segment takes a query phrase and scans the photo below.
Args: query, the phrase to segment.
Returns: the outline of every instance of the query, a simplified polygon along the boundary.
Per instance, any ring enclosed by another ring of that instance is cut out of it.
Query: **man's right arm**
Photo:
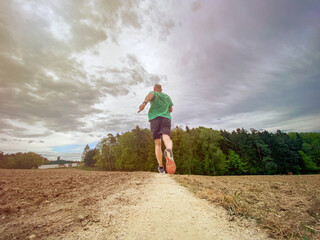
[[[144,101],[146,103],[147,103],[153,99],[153,93],[149,93],[146,97]]]
[[[150,102],[153,98],[153,93],[150,92],[146,97],[143,103],[139,106],[139,110],[138,113],[142,111],[149,101]]]

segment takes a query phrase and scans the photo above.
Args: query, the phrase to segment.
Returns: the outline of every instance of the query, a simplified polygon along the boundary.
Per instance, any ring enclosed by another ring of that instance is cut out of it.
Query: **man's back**
[[[171,115],[169,111],[169,108],[173,106],[173,104],[170,97],[166,94],[161,92],[151,91],[150,93],[154,94],[153,95],[153,97],[151,101],[150,102],[151,105],[148,114],[149,120],[151,120],[157,117],[164,117],[170,119],[171,119]]]

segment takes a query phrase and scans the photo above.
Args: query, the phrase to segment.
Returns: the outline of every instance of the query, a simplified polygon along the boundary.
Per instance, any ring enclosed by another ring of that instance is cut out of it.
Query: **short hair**
[[[162,90],[162,86],[161,85],[157,83],[157,84],[154,85],[154,89],[157,89]]]

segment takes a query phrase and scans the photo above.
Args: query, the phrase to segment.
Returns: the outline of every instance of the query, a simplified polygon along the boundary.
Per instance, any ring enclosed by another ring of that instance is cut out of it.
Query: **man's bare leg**
[[[166,147],[164,153],[166,160],[166,169],[167,173],[172,174],[174,174],[176,170],[176,164],[175,164],[172,150],[173,144],[171,139],[169,135],[164,134],[163,133],[162,138]]]
[[[166,147],[166,149],[171,149],[172,151],[173,144],[171,139],[169,135],[164,134],[163,133],[162,138]]]
[[[160,167],[163,167],[162,158],[163,154],[162,156],[161,142],[161,139],[156,139],[154,140],[155,142],[155,152],[158,163]]]

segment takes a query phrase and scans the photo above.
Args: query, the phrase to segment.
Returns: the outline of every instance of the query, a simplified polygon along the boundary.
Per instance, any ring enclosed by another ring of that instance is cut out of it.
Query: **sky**
[[[53,161],[60,155],[62,159],[79,160],[86,143],[92,148],[109,133],[115,134],[129,131],[138,125],[143,128],[149,128],[147,114],[149,106],[138,115],[138,108],[155,83],[161,83],[163,92],[169,95],[174,103],[172,115],[172,127],[193,127],[204,126],[218,130],[223,129],[231,131],[237,128],[292,132],[320,132],[320,1],[279,0],[214,0],[190,1],[186,0],[138,1],[130,0],[124,1],[112,0],[34,1],[13,0],[0,2],[0,150],[6,153],[33,151]]]

